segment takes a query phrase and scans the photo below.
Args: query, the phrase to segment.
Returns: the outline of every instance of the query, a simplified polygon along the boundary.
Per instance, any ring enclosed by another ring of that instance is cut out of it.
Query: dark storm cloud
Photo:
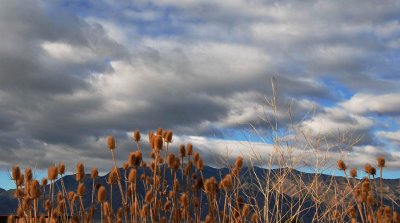
[[[30,2],[4,1],[0,10],[0,120],[0,148],[8,154],[1,158],[6,164],[11,160],[19,161],[29,158],[29,164],[44,167],[50,163],[65,158],[70,165],[77,160],[66,158],[70,154],[83,160],[89,158],[89,165],[103,162],[105,167],[110,153],[105,148],[105,135],[115,134],[120,142],[120,161],[126,156],[132,147],[127,132],[137,128],[144,132],[160,126],[173,129],[176,135],[196,135],[224,137],[224,129],[242,130],[252,124],[267,134],[271,127],[265,123],[275,115],[265,99],[272,97],[271,78],[276,76],[278,88],[278,122],[283,128],[296,124],[315,134],[322,132],[333,142],[338,132],[352,131],[353,136],[364,135],[359,145],[380,145],[371,129],[379,121],[366,115],[374,113],[397,117],[397,104],[380,103],[374,107],[361,102],[372,96],[377,100],[393,102],[398,94],[399,84],[395,79],[400,69],[397,62],[400,48],[399,2],[391,1],[378,5],[373,1],[335,1],[229,1],[225,2],[162,0],[158,1],[109,2],[91,1],[84,5],[79,1]],[[345,89],[352,95],[341,95],[336,92]],[[336,81],[334,86],[326,83],[326,78]],[[210,148],[200,140],[202,147]],[[221,150],[223,142],[218,142]]]

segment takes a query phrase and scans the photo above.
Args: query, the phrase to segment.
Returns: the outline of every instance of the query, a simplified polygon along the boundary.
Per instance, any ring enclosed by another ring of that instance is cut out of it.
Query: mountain
[[[240,173],[242,185],[242,189],[246,194],[240,194],[244,197],[248,197],[245,195],[251,195],[254,199],[248,202],[264,204],[264,197],[260,192],[258,188],[265,188],[267,182],[265,176],[270,173],[269,184],[273,187],[280,187],[283,192],[280,199],[285,202],[282,206],[282,212],[292,210],[299,204],[298,200],[299,194],[311,186],[315,187],[319,191],[323,194],[321,206],[329,204],[337,199],[336,194],[339,193],[346,194],[346,188],[347,182],[346,178],[321,174],[304,173],[294,169],[286,168],[269,170],[257,167],[251,168],[243,167]],[[384,196],[389,199],[385,199],[385,204],[393,204],[394,201],[400,204],[400,179],[383,179]],[[7,190],[9,191],[0,190],[0,214],[14,213],[17,206],[17,200],[13,197],[14,190]],[[229,172],[228,168],[217,169],[205,165],[203,173],[204,179],[209,178],[214,175],[218,181],[224,177]],[[85,195],[83,199],[83,203],[85,207],[91,206],[92,180],[89,174],[84,177]],[[302,207],[309,210],[302,215],[302,221],[307,222],[315,211],[312,199],[308,198],[301,203]],[[76,191],[78,183],[75,179],[75,175],[68,175],[63,177],[63,180],[67,191]],[[140,179],[141,174],[145,171],[147,176],[152,175],[149,168],[143,169],[139,168],[137,173],[138,181],[138,191],[139,197],[144,197],[145,193],[145,189]],[[112,189],[113,197],[112,202],[114,206],[120,206],[121,202],[120,192],[116,183]],[[107,196],[110,196],[110,186],[106,184],[109,174],[96,179],[95,184],[106,186]],[[61,187],[61,180],[55,181],[55,193],[57,193]],[[167,177],[168,185],[172,185],[172,177],[170,171],[167,171]],[[379,179],[371,180],[373,185],[379,186]],[[205,201],[202,216],[205,216],[207,209],[207,205]],[[181,180],[181,171],[177,171],[177,178]],[[274,206],[274,197],[269,204],[270,208]],[[219,199],[224,200],[224,193],[220,193]],[[46,194],[48,198],[49,185],[45,188]],[[124,171],[120,169],[121,176],[124,176]],[[281,175],[285,176],[285,181],[281,182],[282,180]],[[125,192],[125,184],[123,183],[123,188]],[[94,198],[96,202],[96,193]],[[198,177],[201,174],[197,173]]]

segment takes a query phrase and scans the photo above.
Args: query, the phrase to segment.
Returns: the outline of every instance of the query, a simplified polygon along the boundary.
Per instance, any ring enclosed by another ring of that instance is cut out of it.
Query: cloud
[[[395,145],[400,145],[400,131],[392,131],[394,132],[386,131],[378,131],[376,134],[377,136],[389,141],[391,143]]]
[[[29,160],[28,164],[43,167],[54,161],[64,158],[72,165],[75,161],[66,154],[90,159],[89,165],[108,162],[108,152],[101,150],[106,135],[115,134],[121,142],[120,161],[132,147],[125,133],[137,128],[144,132],[161,126],[172,130],[183,140],[192,140],[204,149],[205,154],[212,154],[212,147],[218,148],[220,154],[228,147],[234,147],[233,155],[239,154],[240,146],[224,138],[227,131],[244,131],[251,124],[268,137],[272,132],[268,122],[276,116],[283,133],[294,134],[293,125],[302,127],[314,135],[322,134],[332,142],[342,135],[352,138],[364,136],[357,146],[364,148],[379,147],[395,158],[395,153],[383,148],[379,137],[389,139],[391,134],[381,125],[382,118],[397,116],[400,107],[397,102],[399,83],[398,78],[399,4],[394,0],[378,6],[372,1],[359,2],[295,1],[189,1],[168,0],[164,1],[103,2],[91,1],[83,7],[79,2],[37,2],[5,1],[0,9],[0,42],[0,67],[0,149],[5,155],[0,158],[2,165]],[[277,78],[278,99],[276,112],[266,103],[273,95],[270,83],[273,76]],[[260,153],[271,150],[270,145],[256,144]],[[376,154],[367,149],[356,149],[360,154],[365,152],[369,158]],[[334,158],[338,155],[337,151],[331,151]],[[207,137],[216,139],[210,142]]]
[[[382,115],[393,115],[398,116],[400,113],[400,101],[397,99],[400,97],[400,93],[394,93],[377,95],[365,94],[361,93],[355,95],[349,100],[342,103],[343,107],[352,112],[360,114],[367,113],[376,113]]]

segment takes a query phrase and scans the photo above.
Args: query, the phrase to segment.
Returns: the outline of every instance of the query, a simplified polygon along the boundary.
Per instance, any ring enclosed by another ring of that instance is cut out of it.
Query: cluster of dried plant
[[[349,171],[343,160],[338,161],[337,166],[345,175],[348,189],[337,195],[336,203],[322,206],[321,200],[324,192],[319,193],[316,184],[302,186],[301,179],[296,179],[300,185],[289,208],[285,207],[284,184],[288,183],[292,170],[288,168],[275,171],[266,171],[263,177],[254,174],[256,190],[247,189],[244,177],[240,174],[244,164],[243,158],[239,156],[233,166],[228,164],[228,173],[221,177],[213,176],[206,179],[203,174],[204,164],[200,154],[194,151],[191,143],[179,146],[179,154],[173,154],[169,150],[173,135],[172,131],[159,128],[156,132],[149,131],[148,140],[151,148],[150,155],[151,159],[149,163],[144,162],[140,144],[141,139],[139,131],[134,131],[133,138],[137,148],[129,154],[126,162],[119,168],[115,158],[116,142],[113,136],[108,136],[108,145],[114,164],[108,176],[107,185],[111,194],[107,195],[105,186],[96,186],[95,180],[100,175],[95,167],[91,171],[92,185],[91,194],[86,194],[83,180],[86,174],[83,162],[76,165],[75,176],[79,186],[73,191],[67,191],[63,181],[66,166],[61,162],[58,166],[53,165],[48,168],[48,176],[40,182],[33,178],[32,169],[27,166],[23,174],[18,166],[13,166],[11,175],[16,185],[15,196],[18,201],[17,214],[9,216],[9,222],[94,222],[97,215],[101,222],[260,222],[300,222],[302,213],[311,207],[304,204],[308,201],[312,200],[314,210],[312,221],[319,222],[377,222],[399,222],[399,216],[392,208],[383,204],[382,177],[379,185],[374,185],[370,179],[376,175],[376,169],[368,163],[364,170],[369,176],[358,181],[356,168]],[[376,161],[381,176],[385,164],[385,159],[381,157]],[[85,208],[83,200],[84,195],[91,195],[91,205]],[[55,195],[54,185],[57,178],[61,183],[61,190]],[[143,184],[146,193],[140,195],[137,190],[137,184]],[[121,204],[112,204],[113,196],[121,196]],[[120,194],[112,195],[112,188],[117,184]],[[167,171],[172,177],[172,181],[167,182]],[[141,175],[137,176],[139,167],[143,170]],[[46,192],[48,182],[51,188]],[[259,202],[261,195],[263,203]],[[145,171],[146,167],[152,171]],[[250,173],[252,168],[247,168]],[[317,175],[314,180],[318,180]]]
[[[18,201],[18,207],[15,214],[9,217],[9,222],[100,222],[258,222],[351,222],[374,223],[400,223],[399,214],[394,210],[394,206],[388,206],[384,198],[384,188],[382,182],[382,173],[385,166],[385,160],[382,156],[376,160],[380,175],[379,183],[374,179],[377,171],[372,165],[367,164],[365,170],[367,177],[361,179],[357,178],[357,169],[349,170],[343,160],[337,161],[337,168],[344,173],[343,186],[333,175],[327,179],[322,176],[321,169],[326,168],[327,157],[320,153],[321,139],[315,143],[305,140],[310,152],[303,157],[294,153],[292,146],[280,137],[276,118],[275,121],[263,120],[271,125],[273,152],[266,158],[250,149],[246,153],[251,155],[244,160],[240,155],[233,163],[226,161],[225,171],[216,176],[205,175],[205,164],[200,154],[194,150],[192,144],[180,145],[177,154],[172,153],[170,148],[173,140],[173,131],[159,128],[154,132],[150,130],[147,137],[151,150],[141,150],[141,133],[136,129],[133,134],[134,149],[120,167],[115,159],[116,143],[114,136],[109,136],[107,142],[114,164],[108,176],[107,184],[101,186],[96,180],[100,175],[96,167],[91,170],[92,187],[88,191],[83,182],[86,175],[84,164],[78,163],[74,172],[78,186],[74,191],[68,191],[64,183],[65,165],[60,162],[58,166],[53,165],[48,168],[48,176],[40,182],[33,177],[32,170],[27,166],[23,174],[18,166],[13,166],[11,176],[16,185],[15,196]],[[296,171],[298,160],[315,157],[313,175],[306,177]],[[277,115],[276,86],[273,79],[273,89],[274,97],[268,102]],[[91,200],[90,205],[85,205],[84,196],[89,196]],[[120,198],[121,203],[112,203],[116,196]],[[62,187],[55,192],[55,181]],[[261,172],[257,166],[264,167]],[[147,161],[142,157],[151,157]]]

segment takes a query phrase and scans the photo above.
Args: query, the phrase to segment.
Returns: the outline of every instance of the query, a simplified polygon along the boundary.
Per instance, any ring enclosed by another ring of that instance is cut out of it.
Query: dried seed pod
[[[85,187],[84,188],[84,183],[79,183],[77,190],[77,192],[78,196],[82,197],[83,196]]]
[[[29,194],[32,199],[36,199],[40,197],[41,193],[40,186],[39,182],[37,180],[33,180],[30,184],[29,190]]]
[[[91,178],[93,179],[97,178],[99,173],[98,174],[98,169],[95,167],[93,167],[91,171]]]
[[[33,177],[32,173],[32,169],[30,167],[26,167],[25,170],[25,178],[26,182],[28,182],[32,180],[32,175]]]
[[[186,149],[186,154],[187,156],[191,156],[193,153],[193,147],[192,143],[188,143]]]
[[[65,172],[65,164],[62,162],[60,162],[58,168],[58,173],[59,175],[63,175]]]
[[[195,162],[197,162],[200,158],[200,156],[198,152],[195,152],[193,157]]]
[[[106,191],[104,187],[102,186],[98,189],[97,198],[97,199],[99,203],[107,201],[106,200]]]
[[[357,169],[353,168],[350,170],[350,176],[353,178],[357,177]]]
[[[166,133],[165,137],[165,141],[168,143],[171,143],[172,141],[173,134],[172,130],[168,130]]]
[[[129,166],[130,165],[126,162],[124,163],[122,168],[124,169],[122,170],[127,170]]]
[[[162,136],[158,135],[156,135],[154,139],[154,149],[158,151],[161,151],[163,147],[163,140]]]
[[[12,180],[16,181],[17,180],[19,179],[21,174],[20,167],[18,165],[14,165],[16,166],[13,166],[12,171]]]
[[[80,162],[78,162],[76,168],[76,181],[82,181],[84,178],[85,173],[84,170],[84,164]]]
[[[108,147],[110,150],[114,150],[116,148],[116,144],[114,136],[110,135],[109,137],[108,135],[107,142]]]
[[[187,207],[189,204],[189,197],[186,193],[182,193],[180,197],[180,203],[182,207]]]
[[[184,144],[180,145],[179,150],[179,156],[181,157],[185,157],[186,153],[186,150],[184,145],[182,145]]]
[[[48,181],[46,177],[44,177],[41,182],[42,187],[43,186],[46,186],[48,183]]]
[[[134,167],[136,164],[136,154],[135,152],[131,152],[129,155],[128,159],[128,163],[130,167]]]
[[[136,181],[137,170],[135,169],[131,169],[128,176],[128,181],[131,182],[131,183]]]
[[[56,166],[52,165],[48,167],[48,179],[53,180],[57,179],[57,177],[58,171]]]
[[[135,142],[139,142],[141,138],[141,137],[140,133],[138,129],[136,129],[133,134],[133,138]]]
[[[242,156],[238,156],[235,162],[235,166],[237,169],[241,169],[243,166],[243,157]]]
[[[380,169],[381,168],[385,167],[385,159],[382,155],[382,157],[379,157],[377,160],[377,165]]]
[[[337,162],[337,166],[339,170],[345,171],[347,168],[345,162],[342,160],[340,160]]]

